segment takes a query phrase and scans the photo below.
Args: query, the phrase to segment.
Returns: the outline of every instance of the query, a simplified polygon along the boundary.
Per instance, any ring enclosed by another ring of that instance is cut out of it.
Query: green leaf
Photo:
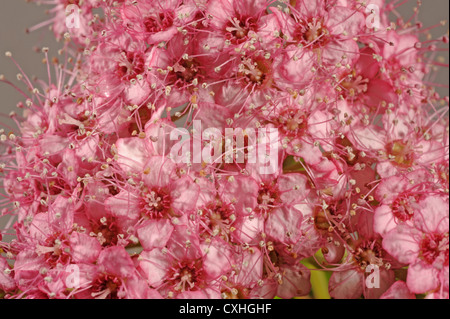
[[[329,271],[325,271],[318,267],[313,258],[302,260],[302,264],[308,268],[311,272],[311,280],[310,278],[312,288],[312,292],[314,299],[331,299],[328,289],[328,284],[331,274]]]

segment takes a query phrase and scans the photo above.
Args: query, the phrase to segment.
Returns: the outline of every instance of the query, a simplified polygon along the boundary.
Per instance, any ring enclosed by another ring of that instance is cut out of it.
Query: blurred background
[[[14,58],[20,65],[26,74],[31,77],[36,76],[45,80],[47,76],[46,66],[42,63],[43,55],[39,49],[36,53],[36,48],[48,47],[50,56],[57,56],[57,50],[63,45],[56,42],[52,33],[47,26],[28,34],[25,30],[49,19],[51,17],[45,12],[52,7],[33,3],[28,3],[24,0],[0,0],[0,73],[16,84],[19,83],[16,78],[18,72],[17,67],[3,54],[7,51],[12,52]],[[422,0],[422,6],[420,10],[419,17],[426,27],[438,24],[444,20],[448,20],[449,13],[449,0]],[[11,111],[17,111],[16,104],[23,100],[22,96],[11,87],[0,82],[0,128],[8,128],[4,125],[15,125],[8,115]],[[449,68],[441,68],[436,77],[436,82],[442,85],[437,91],[443,96],[448,96]],[[398,9],[404,18],[408,18],[414,13],[413,8],[417,5],[416,1],[412,0]],[[434,37],[441,36],[448,33],[448,24],[431,30]],[[441,52],[442,59],[448,64],[448,52]],[[4,228],[5,218],[0,218],[0,229]]]

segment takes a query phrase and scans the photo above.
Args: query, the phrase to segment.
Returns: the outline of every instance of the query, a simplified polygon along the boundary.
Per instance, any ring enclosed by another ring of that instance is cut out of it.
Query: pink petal
[[[134,220],[139,218],[140,216],[139,198],[136,195],[126,191],[122,191],[115,196],[109,198],[105,201],[105,205],[111,212],[114,216],[122,218],[126,218]]]
[[[335,272],[332,275],[329,282],[329,290],[331,297],[338,299],[359,299],[363,293],[364,275],[360,272],[356,270],[351,269],[351,270]]]
[[[249,214],[248,208],[252,210],[256,206],[257,202],[257,198],[259,187],[257,183],[253,178],[247,177],[236,177],[236,178],[224,180],[220,185],[219,193],[221,194],[222,199],[229,203],[233,203],[235,207],[238,214]]]
[[[265,225],[265,231],[267,235],[281,242],[286,243],[296,243],[302,236],[302,232],[301,228],[303,217],[302,213],[298,210],[293,207],[289,207],[283,206],[283,207],[276,209],[270,213]]]
[[[139,239],[142,246],[145,250],[151,250],[154,248],[163,248],[167,243],[173,231],[174,228],[169,219],[163,219],[159,220],[151,220],[146,222],[144,226],[138,228],[137,233]]]
[[[410,264],[415,262],[418,257],[419,251],[419,245],[417,241],[417,236],[422,236],[416,230],[410,227],[401,225],[391,231],[385,235],[383,242],[383,247],[388,253],[394,257],[401,263]]]
[[[303,296],[308,295],[311,289],[310,276],[310,272],[304,265],[298,264],[299,265],[288,267],[283,269],[284,274],[282,280],[282,284],[278,286],[277,295],[281,298],[290,299],[296,296]]]
[[[391,209],[388,205],[382,205],[378,207],[377,207],[374,214],[374,231],[378,233],[383,236],[385,235],[397,226],[397,224]]]
[[[126,102],[130,105],[140,105],[147,99],[149,94],[151,90],[149,85],[147,81],[144,79],[140,79],[142,80],[137,80],[136,83],[132,83],[125,88],[124,93]]]
[[[98,258],[98,264],[106,273],[117,276],[121,278],[131,277],[134,274],[135,270],[134,264],[129,255],[123,247],[115,246],[104,249],[100,254]]]
[[[296,173],[288,173],[290,174],[285,174],[281,176],[278,180],[278,186],[281,193],[281,200],[286,204],[292,204],[301,202],[309,193],[309,188],[307,185],[307,179],[304,175]]]
[[[256,282],[262,277],[263,273],[263,257],[261,251],[256,247],[252,253],[248,252],[244,252],[244,254],[242,258],[242,262],[239,267],[240,271],[237,275],[236,281],[244,286],[249,285]]]
[[[196,205],[200,190],[199,186],[189,177],[184,177],[173,182],[171,186],[171,195],[173,199],[172,207],[180,212],[186,213],[192,210]]]
[[[398,194],[402,193],[408,186],[408,180],[403,176],[392,176],[382,180],[375,192],[375,197],[376,195],[377,200],[384,204],[390,204],[397,198]]]
[[[370,285],[366,284],[364,288],[364,295],[366,299],[379,299],[389,288],[395,281],[395,276],[394,271],[381,268],[378,273],[379,275],[379,287],[370,288]],[[376,275],[372,270],[372,273],[366,272],[366,275]],[[365,281],[371,281],[371,277],[366,277]]]
[[[172,39],[178,32],[177,28],[174,25],[166,30],[160,32],[154,33],[149,36],[147,40],[147,43],[152,44],[158,44],[162,42],[166,42]]]
[[[319,148],[313,145],[312,142],[304,140],[293,140],[288,146],[288,152],[293,155],[301,157],[307,164],[311,165],[315,165],[319,164],[322,159],[322,153]]]
[[[145,165],[146,168],[149,169],[149,173],[144,175],[143,179],[146,185],[153,187],[153,186],[160,187],[166,187],[173,182],[175,171],[175,164],[169,159],[165,157],[161,156],[152,156]]]
[[[121,168],[126,171],[133,170],[139,172],[143,172],[144,165],[147,159],[151,153],[149,148],[145,140],[137,137],[127,138],[120,139],[115,143],[117,150],[118,159],[117,161]]]
[[[449,206],[448,202],[441,197],[437,196],[430,196],[422,200],[419,204],[420,208],[415,212],[414,219],[415,224],[417,228],[421,230],[425,233],[448,233],[449,229]]]
[[[416,296],[412,293],[411,293],[406,284],[404,281],[397,281],[379,298],[382,299],[416,299]]]
[[[439,271],[430,265],[426,264],[420,261],[409,267],[408,272],[407,281],[407,285],[411,292],[418,294],[422,294],[433,290],[437,288],[440,284],[439,279]]]
[[[342,260],[342,258],[344,255],[346,250],[344,245],[342,243],[338,246],[336,246],[333,242],[331,243],[327,243],[325,246],[325,251],[327,252],[324,252],[324,248],[322,248],[323,255],[327,262],[331,264],[335,264],[340,262],[338,261]]]
[[[140,255],[139,261],[139,266],[151,286],[156,287],[162,284],[165,277],[171,266],[170,258],[167,254],[163,254],[160,249],[154,249],[150,251],[143,251]]]
[[[80,263],[92,263],[97,260],[102,248],[97,238],[81,233],[73,232],[70,237],[70,243],[71,255],[75,262]]]
[[[163,299],[163,298],[160,293],[156,290],[155,289],[151,289],[146,282],[137,278],[133,278],[126,281],[127,293],[127,298],[130,299]]]
[[[203,268],[209,279],[216,279],[220,276],[227,273],[231,268],[232,263],[231,259],[231,255],[226,246],[224,242],[216,241],[212,244],[203,244],[202,249],[205,254],[203,264]]]
[[[358,35],[364,26],[365,19],[363,14],[359,12],[353,10],[342,6],[335,6],[330,9],[328,15],[328,19],[326,22],[327,27],[331,28],[331,32],[335,35],[342,35],[344,31],[348,34],[346,36]]]

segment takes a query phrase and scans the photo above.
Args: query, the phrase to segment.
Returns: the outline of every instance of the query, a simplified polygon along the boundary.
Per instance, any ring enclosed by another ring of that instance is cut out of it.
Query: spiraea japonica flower
[[[433,72],[446,66],[438,52],[448,51],[448,35],[434,38],[416,16],[402,18],[398,11],[401,1],[313,0],[120,0],[51,0],[50,19],[32,28],[50,25],[62,47],[55,58],[45,47],[42,51],[49,76],[48,82],[29,78],[9,51],[7,55],[19,70],[18,83],[1,76],[0,81],[20,91],[24,100],[17,104],[21,114],[10,113],[18,128],[0,129],[0,170],[4,192],[0,217],[7,223],[0,233],[0,298],[221,298],[226,299],[315,297],[322,289],[331,298],[448,298],[449,240],[449,131],[448,98],[437,93]],[[420,10],[428,10],[424,0]]]

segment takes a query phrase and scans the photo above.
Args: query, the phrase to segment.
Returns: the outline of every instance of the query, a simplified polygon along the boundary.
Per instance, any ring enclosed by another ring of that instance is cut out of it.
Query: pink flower
[[[253,293],[256,297],[268,299],[277,296],[286,299],[290,299],[296,296],[304,296],[309,293],[311,288],[310,277],[310,272],[306,267],[299,263],[296,254],[291,252],[288,247],[281,243],[268,241],[263,247],[263,278],[260,284]]]
[[[178,32],[178,27],[179,29],[193,20],[197,11],[197,7],[194,1],[185,1],[173,0],[161,2],[150,0],[146,0],[136,4],[128,1],[120,8],[121,16],[126,32],[139,41],[144,41],[149,44],[157,44],[170,41]]]
[[[407,281],[406,282],[411,292],[419,294],[436,291],[440,287],[448,293],[449,242],[448,232],[449,230],[449,214],[447,202],[442,198],[438,196],[429,196],[419,202],[414,214],[414,225],[399,225],[384,236],[383,243],[383,247],[391,254],[401,262],[409,264]]]
[[[159,291],[164,297],[175,298],[220,298],[219,284],[221,276],[226,275],[231,269],[230,252],[227,247],[221,240],[214,240],[209,243],[200,243],[199,239],[185,226],[178,226],[166,247],[162,249],[158,248],[148,251],[144,251],[140,256],[140,261],[139,265],[146,277],[150,285]]]
[[[229,176],[218,181],[215,186],[211,183],[205,180],[201,185],[201,190],[197,206],[197,212],[191,215],[190,219],[198,234],[206,238],[220,236],[225,242],[235,242],[239,243],[246,242],[255,235],[253,232],[247,232],[244,225],[248,219],[248,217],[255,208],[257,204],[258,185],[255,180],[249,177],[237,176]]]
[[[376,208],[374,216],[374,230],[383,236],[393,229],[399,224],[406,223],[412,224],[414,215],[414,211],[418,201],[426,195],[423,189],[428,189],[432,187],[427,183],[431,182],[430,175],[425,170],[418,170],[402,176],[392,176],[381,181],[376,190],[377,200],[382,204]]]
[[[287,27],[288,41],[295,45],[300,44],[306,49],[314,52],[314,62],[315,66],[333,66],[337,63],[345,64],[348,63],[352,64],[359,56],[359,48],[353,37],[358,35],[362,30],[364,21],[364,17],[361,13],[342,6],[327,6],[326,2],[322,1],[296,1],[294,6],[290,8],[292,13],[291,17],[286,17],[287,21]],[[301,61],[306,57],[301,57],[299,61]]]
[[[0,81],[11,86],[24,98],[9,116],[17,127],[0,128],[0,169],[4,190],[0,217],[8,222],[0,232],[0,298],[110,299],[183,298],[291,298],[317,294],[307,264],[333,273],[326,286],[332,298],[416,298],[448,298],[449,224],[448,198],[449,166],[448,97],[440,97],[433,82],[435,69],[444,66],[435,53],[448,50],[448,35],[433,39],[414,13],[413,20],[400,17],[398,7],[407,1],[388,3],[384,1],[308,0],[277,1],[255,0],[119,0],[49,0],[51,18],[30,30],[49,25],[64,45],[55,59],[42,49],[49,80],[30,79],[8,51],[5,55],[19,68],[19,85],[0,75]],[[68,26],[77,14],[81,13],[79,29]],[[216,131],[214,141],[208,140],[205,128]],[[260,133],[269,130],[277,132],[267,140]],[[76,10],[68,17],[66,9]]]
[[[158,298],[159,294],[153,290],[143,282],[138,280],[137,271],[132,260],[123,247],[111,247],[102,251],[98,258],[97,265],[89,267],[82,268],[80,274],[84,277],[80,279],[82,283],[79,292],[75,291],[75,297],[84,299],[89,297],[98,299],[127,298]]]
[[[143,217],[146,219],[177,218],[182,219],[184,215],[195,207],[199,191],[198,187],[189,176],[177,176],[176,166],[171,160],[164,157],[154,156],[145,161],[141,167],[141,176],[140,180],[129,180],[128,185],[118,194],[107,199],[106,204],[114,216],[127,218],[137,220]]]

